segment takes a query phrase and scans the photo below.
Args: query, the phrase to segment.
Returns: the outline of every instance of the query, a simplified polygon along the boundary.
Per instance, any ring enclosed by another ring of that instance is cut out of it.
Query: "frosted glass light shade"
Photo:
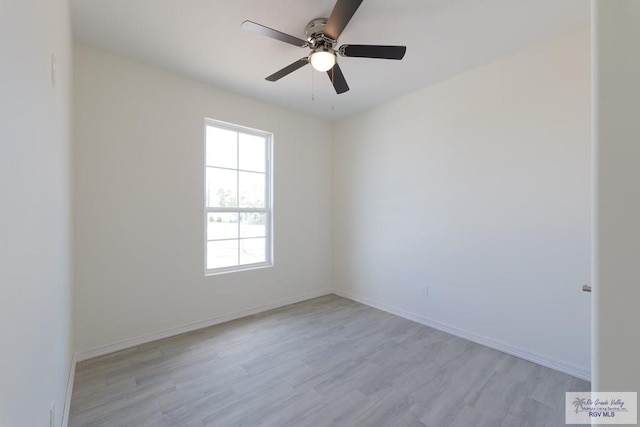
[[[317,50],[312,53],[310,57],[310,61],[314,69],[318,71],[323,72],[330,70],[334,66],[336,62],[336,58],[334,53],[330,51],[322,50]]]

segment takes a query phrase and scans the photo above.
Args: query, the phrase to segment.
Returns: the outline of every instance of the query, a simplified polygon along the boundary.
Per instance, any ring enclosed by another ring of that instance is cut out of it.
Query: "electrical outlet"
[[[427,295],[428,297],[428,286],[424,285],[422,285],[421,288],[421,295],[426,297]]]
[[[52,401],[51,403],[50,412],[50,427],[55,427],[55,402]]]

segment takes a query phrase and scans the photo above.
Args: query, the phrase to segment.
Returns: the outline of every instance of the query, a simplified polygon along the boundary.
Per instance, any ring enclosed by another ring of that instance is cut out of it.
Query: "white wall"
[[[594,114],[594,133],[596,180],[595,208],[596,212],[594,247],[595,278],[594,285],[594,341],[593,364],[594,378],[593,389],[597,391],[640,391],[640,372],[637,368],[640,352],[638,336],[640,289],[637,271],[640,260],[640,192],[637,187],[640,180],[640,121],[638,115],[640,100],[640,86],[637,81],[640,74],[640,2],[633,0],[597,0],[593,2],[594,22],[594,100],[596,107]]]
[[[81,352],[140,336],[254,308],[331,292],[331,124],[193,82],[170,73],[76,44],[75,51],[75,254],[75,316],[76,350]],[[205,116],[274,133],[274,158],[275,266],[271,268],[205,277],[203,246],[204,173],[203,166],[203,129]]]
[[[333,152],[334,164],[334,287],[344,295],[426,322],[584,377],[590,374],[590,298],[581,291],[581,285],[590,281],[590,61],[589,34],[586,30],[534,47],[335,124]],[[428,297],[421,296],[420,285],[428,285]]]
[[[70,262],[70,157],[71,47],[68,4],[66,0],[3,0],[0,4],[0,134],[0,396],[0,427],[49,426],[49,407],[53,401],[56,407],[56,426],[61,425],[71,355],[70,332],[71,295]],[[57,68],[56,86],[52,86],[50,71],[52,53],[56,56]]]

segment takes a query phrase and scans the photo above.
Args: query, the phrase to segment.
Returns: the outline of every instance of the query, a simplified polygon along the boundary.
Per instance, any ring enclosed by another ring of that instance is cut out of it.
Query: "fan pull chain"
[[[315,87],[314,70],[311,66],[310,68],[311,72],[311,100],[314,101],[315,101]]]

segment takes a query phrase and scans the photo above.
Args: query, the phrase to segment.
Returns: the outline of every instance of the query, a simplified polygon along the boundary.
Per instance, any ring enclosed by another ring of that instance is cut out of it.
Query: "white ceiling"
[[[402,61],[355,58],[338,58],[351,90],[341,95],[336,94],[327,76],[307,66],[275,82],[266,82],[265,77],[306,55],[309,51],[243,30],[240,25],[245,20],[251,20],[303,39],[305,26],[312,18],[329,16],[335,0],[71,0],[73,31],[77,41],[158,66],[202,82],[306,114],[327,119],[337,119],[366,109],[415,90],[435,83],[536,43],[588,26],[590,18],[590,0],[402,0],[394,2],[386,0],[364,0],[340,38],[339,43],[407,45],[407,54]]]

